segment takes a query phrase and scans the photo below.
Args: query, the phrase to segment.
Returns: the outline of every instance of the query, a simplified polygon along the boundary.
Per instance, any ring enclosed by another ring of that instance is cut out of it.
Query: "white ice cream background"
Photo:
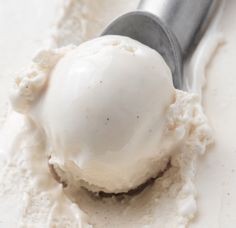
[[[28,24],[39,23],[42,27],[54,21],[53,32],[41,33],[41,39],[50,41],[45,48],[33,58],[33,54],[42,42],[37,41],[28,49],[23,47],[26,39],[39,40],[40,35],[29,36],[27,32],[21,34],[22,40],[22,51],[15,56],[28,54],[27,58],[15,61],[14,87],[10,94],[14,109],[23,114],[17,114],[9,105],[5,93],[1,92],[1,105],[3,104],[1,123],[1,188],[1,218],[3,227],[121,227],[164,227],[186,227],[197,211],[197,202],[201,203],[197,218],[190,227],[202,227],[202,224],[218,224],[212,212],[208,220],[202,213],[209,207],[204,204],[217,195],[210,193],[210,182],[206,182],[212,176],[212,172],[202,178],[197,175],[197,190],[193,180],[197,171],[202,175],[205,169],[203,165],[212,161],[213,151],[208,154],[206,161],[202,162],[206,148],[212,141],[212,132],[202,109],[199,93],[206,75],[216,74],[215,59],[211,62],[212,56],[218,56],[220,62],[221,57],[216,50],[219,40],[217,23],[212,26],[196,51],[186,70],[190,74],[186,81],[186,88],[199,94],[187,93],[173,89],[170,73],[160,56],[135,41],[121,40],[116,50],[110,38],[105,45],[102,38],[97,44],[91,42],[79,44],[98,35],[106,23],[119,14],[134,9],[137,5],[137,1],[122,1],[114,3],[104,0],[99,3],[82,1],[28,3],[27,8],[38,6],[41,10],[48,9],[48,15],[41,19],[40,13],[35,18],[25,12],[25,20],[16,14],[8,22],[15,24],[19,17],[26,23],[21,26],[27,26],[28,17],[34,18]],[[138,185],[148,178],[156,176],[160,170],[165,170],[164,174],[138,195],[125,197],[120,201],[113,198],[95,198],[82,189],[74,189],[74,185],[83,186],[93,191],[125,191]],[[217,147],[220,143],[220,133],[214,129],[221,123],[215,112],[213,118],[212,107],[215,96],[211,91],[218,91],[212,79],[205,78],[206,92],[201,93],[213,131],[213,135],[216,140],[216,156],[220,156]],[[226,181],[220,196],[224,198],[220,223],[232,225],[231,212],[227,210],[232,185]],[[139,64],[139,58],[146,57],[146,65],[151,71],[142,72],[144,61],[135,68],[122,67],[123,75],[119,74],[114,65],[105,68],[110,58],[96,58],[96,47],[100,56],[113,55],[121,66],[135,65],[134,57]],[[84,105],[93,110],[94,123],[100,123],[98,140],[93,140],[94,125],[86,120],[87,112],[80,108]],[[48,161],[54,165],[61,178],[69,183],[67,189],[53,179],[48,168]],[[8,11],[27,12],[19,3],[14,8],[6,3],[4,15],[8,18]],[[227,3],[223,12],[229,12],[222,23],[228,25],[233,3]],[[110,150],[110,153],[102,153],[108,148],[119,148],[127,138],[130,143],[124,150]],[[228,37],[227,41],[233,50],[233,34],[225,28]],[[125,81],[131,89],[120,94],[117,91],[124,86]],[[153,54],[157,68],[151,70],[152,62],[147,57]],[[122,113],[118,107],[126,107],[129,114],[122,118]],[[145,133],[152,125],[152,136],[145,140]],[[5,58],[7,72],[14,65]],[[122,61],[125,52],[133,60]],[[104,166],[106,170],[115,167],[109,175],[105,175]],[[146,159],[147,163],[137,166],[140,159]],[[214,214],[218,209],[218,201],[214,201]],[[159,80],[166,84],[167,90],[160,86]],[[219,180],[226,176],[226,169],[222,168],[223,172]],[[4,45],[4,50],[11,50],[12,45]],[[225,50],[229,50],[227,44],[223,50],[224,55],[229,57]],[[127,74],[133,74],[127,81],[119,79],[127,78]],[[203,189],[208,193],[209,197],[203,201],[205,197]],[[74,56],[79,56],[82,61],[76,62]],[[78,69],[84,69],[80,73],[84,78],[78,76]],[[217,162],[209,163],[213,170],[215,163],[218,167]],[[10,84],[5,75],[3,83]],[[62,108],[63,101],[70,108]],[[170,160],[170,166],[168,170],[164,168]],[[230,194],[226,198],[222,194],[226,191]],[[200,188],[199,201],[195,200]],[[200,157],[200,170],[196,167]],[[128,172],[135,169],[140,174]],[[123,160],[125,153],[130,160]],[[34,34],[40,33],[38,28],[34,30]],[[74,137],[74,133],[80,135],[79,139]],[[149,148],[150,153],[145,153],[145,148]],[[72,62],[76,67],[69,69]],[[26,70],[18,71],[23,65]],[[230,153],[225,155],[229,162]],[[98,74],[92,74],[98,67]],[[79,122],[78,114],[84,120]],[[164,77],[154,77],[155,73]],[[136,112],[141,105],[141,112]],[[154,97],[163,96],[161,100]],[[135,132],[129,129],[140,129]],[[220,72],[224,72],[223,64]],[[78,97],[83,99],[75,102]],[[224,216],[228,213],[229,220]],[[29,65],[30,58],[34,60]],[[216,180],[213,185],[219,185]],[[104,68],[111,71],[104,72]],[[111,114],[106,115],[103,110]],[[106,96],[111,93],[115,96]],[[91,86],[90,90],[84,88]],[[93,51],[88,47],[93,46]],[[158,145],[158,150],[153,149]],[[230,203],[229,208],[234,208]],[[25,47],[29,47],[26,41]],[[112,178],[116,174],[116,179]]]

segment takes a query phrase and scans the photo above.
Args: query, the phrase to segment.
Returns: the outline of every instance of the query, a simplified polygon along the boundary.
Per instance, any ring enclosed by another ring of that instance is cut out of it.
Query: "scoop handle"
[[[214,0],[141,0],[138,9],[143,11],[147,11],[152,13],[159,17],[166,25],[175,35],[180,45],[183,56],[187,56],[185,55],[188,54],[189,50],[194,42],[196,42],[196,37],[198,37],[203,24],[206,24],[206,20],[207,20],[210,9],[213,4]]]

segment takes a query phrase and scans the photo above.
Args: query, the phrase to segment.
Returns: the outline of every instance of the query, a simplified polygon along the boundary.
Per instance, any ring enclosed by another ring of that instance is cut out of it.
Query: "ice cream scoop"
[[[126,193],[137,188],[150,179],[155,178],[167,168],[171,158],[183,144],[188,136],[188,132],[194,129],[192,112],[196,116],[197,111],[191,95],[175,89],[172,80],[172,73],[176,73],[175,78],[181,80],[181,61],[183,54],[184,47],[156,16],[149,13],[135,12],[120,18],[130,22],[120,24],[129,26],[123,36],[117,35],[106,35],[86,42],[78,46],[69,46],[59,49],[42,51],[35,57],[31,66],[23,72],[18,74],[11,95],[11,99],[14,109],[26,115],[41,131],[47,155],[55,177],[66,186],[83,187],[93,192],[118,193]],[[132,26],[137,15],[137,20],[143,20],[143,31],[138,34],[138,27]],[[145,35],[153,31],[150,41],[147,46],[145,42]],[[175,81],[175,86],[180,88],[180,81]],[[164,60],[162,55],[168,57],[170,61]],[[168,48],[166,40],[172,45]],[[115,21],[113,29],[117,28]],[[166,64],[171,63],[172,68]]]
[[[211,15],[215,8],[217,1],[211,0],[200,0],[196,1],[192,0],[142,0],[140,3],[137,11],[130,12],[121,16],[116,19],[103,31],[102,35],[106,35],[110,34],[127,36],[139,41],[156,50],[162,55],[172,72],[173,82],[176,88],[182,89],[183,81],[182,66],[183,68],[183,60],[187,57],[191,50],[198,42],[204,29],[208,23]]]
[[[186,103],[189,98],[187,93],[182,95],[178,93],[184,93],[174,88],[170,69],[160,54],[153,49],[137,41],[125,36],[107,35],[86,42],[78,46],[71,46],[60,49],[42,51],[35,57],[31,66],[17,76],[11,95],[11,99],[14,109],[29,117],[41,130],[50,164],[53,168],[55,177],[65,184],[86,188],[93,192],[120,193],[135,189],[151,178],[155,178],[167,168],[170,158],[185,138],[188,131],[191,120],[184,110],[189,110]]]
[[[56,172],[65,183],[81,186],[95,192],[101,191],[113,193],[127,192],[145,182],[149,177],[154,177],[166,167],[170,153],[179,141],[174,128],[168,134],[168,120],[167,116],[169,106],[173,103],[175,93],[169,68],[159,53],[135,40],[120,36],[103,36],[84,43],[69,52],[58,62],[50,73],[50,78],[47,84],[47,88],[37,103],[32,105],[28,114],[34,121],[42,127],[48,141],[50,161]]]

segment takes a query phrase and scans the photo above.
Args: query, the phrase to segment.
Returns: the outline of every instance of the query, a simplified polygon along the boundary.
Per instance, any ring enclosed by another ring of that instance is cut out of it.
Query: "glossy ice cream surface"
[[[186,101],[179,102],[175,95],[181,92],[174,89],[170,70],[161,56],[154,50],[138,42],[127,37],[115,36],[105,36],[83,43],[77,47],[71,46],[59,50],[43,51],[36,56],[34,64],[15,80],[15,86],[12,91],[11,101],[15,109],[23,113],[33,120],[43,131],[45,135],[50,163],[63,181],[78,187],[83,186],[94,192],[101,191],[113,193],[126,192],[142,184],[150,178],[154,178],[166,168],[171,155],[185,138],[188,133],[192,120],[192,116],[181,117]],[[184,94],[182,99],[189,99],[189,94]],[[176,112],[180,114],[176,120]],[[180,118],[189,118],[184,121]]]
[[[26,71],[17,74],[17,83],[21,84],[22,88],[27,84],[34,88],[32,93],[26,90],[19,90],[16,85],[14,107],[25,115],[21,115],[1,106],[1,131],[0,137],[1,163],[0,191],[1,201],[0,211],[2,224],[7,227],[26,226],[47,227],[68,225],[72,227],[80,226],[108,227],[112,225],[119,227],[164,227],[185,227],[197,210],[195,198],[198,191],[198,218],[191,223],[190,227],[215,226],[219,225],[227,227],[234,224],[233,209],[235,205],[233,161],[234,149],[232,128],[234,110],[232,105],[234,97],[233,62],[235,42],[234,26],[231,19],[234,14],[234,1],[228,1],[223,11],[222,28],[214,27],[209,30],[197,49],[191,61],[190,68],[190,74],[185,78],[188,85],[188,91],[194,91],[199,95],[206,78],[206,91],[202,93],[204,107],[214,130],[213,134],[216,141],[215,145],[205,159],[201,159],[200,166],[197,173],[197,192],[195,188],[194,178],[196,171],[196,162],[199,154],[204,152],[211,139],[206,119],[203,114],[200,102],[196,95],[174,90],[173,99],[167,109],[166,122],[174,116],[173,124],[170,129],[174,129],[175,123],[180,123],[183,134],[179,134],[180,142],[174,137],[171,142],[178,142],[179,146],[168,144],[175,149],[168,154],[171,162],[170,168],[148,188],[138,195],[121,202],[117,202],[112,199],[104,199],[94,200],[79,190],[71,202],[71,191],[67,188],[62,190],[60,185],[52,179],[47,166],[49,154],[55,155],[51,162],[65,179],[72,180],[65,175],[70,173],[70,168],[65,172],[66,167],[60,162],[65,154],[63,149],[61,154],[55,153],[56,141],[49,134],[45,123],[46,117],[43,113],[49,113],[49,103],[44,102],[48,94],[51,76],[64,58],[78,47],[72,47],[53,49],[72,43],[76,45],[99,34],[105,24],[120,14],[130,10],[134,10],[138,1],[133,0],[128,2],[122,0],[116,3],[109,0],[103,0],[98,3],[93,2],[69,1],[59,8],[61,14],[55,26],[56,32],[47,37],[54,41],[47,50],[40,52]],[[39,3],[30,2],[27,6],[4,4],[5,9],[3,14],[12,29],[10,34],[3,32],[3,41],[8,41],[0,45],[3,52],[1,70],[1,105],[5,102],[5,90],[7,83],[7,75],[9,71],[17,70],[28,62],[36,48],[42,43],[38,40],[46,37],[46,26],[54,16],[48,12],[59,13],[56,3],[43,1]],[[43,17],[37,14],[27,16],[28,8],[35,9],[35,5],[42,9]],[[219,46],[219,33],[224,31],[226,45]],[[21,12],[25,19],[20,25],[15,22],[20,21],[17,13],[11,14],[12,10]],[[17,92],[24,91],[28,94],[27,99],[22,99]],[[27,74],[32,79],[37,75],[35,82],[27,82]],[[6,163],[2,156],[2,151],[9,158]],[[65,87],[61,86],[60,92],[65,92]],[[19,40],[22,45],[13,46]],[[99,190],[90,185],[91,190]],[[54,133],[58,129],[54,124]],[[9,26],[4,24],[7,32]],[[34,30],[35,24],[40,25]],[[228,104],[230,108],[224,109]],[[76,185],[81,185],[81,180]],[[29,31],[28,37],[25,31]],[[83,212],[87,214],[87,219]]]

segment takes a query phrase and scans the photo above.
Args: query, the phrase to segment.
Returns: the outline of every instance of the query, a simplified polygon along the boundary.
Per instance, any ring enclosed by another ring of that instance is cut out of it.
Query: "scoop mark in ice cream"
[[[131,189],[127,192],[112,193],[108,193],[101,191],[97,192],[93,192],[86,188],[87,187],[81,187],[84,189],[89,192],[92,196],[95,196],[101,198],[115,197],[118,199],[122,199],[126,196],[134,196],[140,193],[145,189],[152,186],[155,181],[163,176],[166,171],[170,168],[171,168],[171,164],[170,159],[164,170],[161,171],[154,177],[149,178],[147,181],[141,184],[140,185],[133,189]],[[67,185],[66,181],[62,180],[60,176],[56,171],[56,170],[52,164],[48,163],[50,173],[51,173],[54,178],[57,182],[62,184],[63,188],[64,188],[68,187],[68,183]],[[50,156],[49,159],[50,161]]]
[[[162,177],[167,170],[171,167],[171,165],[170,160],[167,164],[165,169],[157,174],[155,177],[150,178],[145,182],[141,184],[134,189],[131,189],[127,192],[113,193],[109,193],[103,192],[101,191],[97,193],[91,192],[87,189],[85,189],[91,193],[91,194],[99,197],[100,198],[116,197],[118,199],[122,199],[126,196],[134,196],[140,193],[147,188],[152,186],[155,181]]]

